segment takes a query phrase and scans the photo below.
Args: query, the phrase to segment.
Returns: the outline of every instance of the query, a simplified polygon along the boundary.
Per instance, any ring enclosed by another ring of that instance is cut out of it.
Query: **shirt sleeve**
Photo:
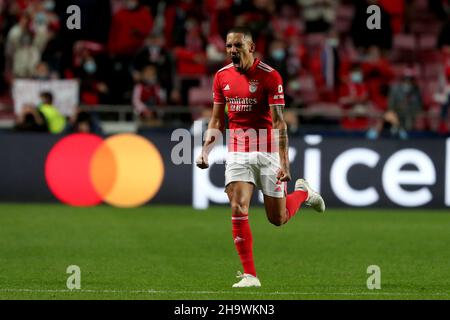
[[[213,83],[213,99],[214,103],[225,104],[225,99],[223,94],[221,85],[218,73],[216,73]]]
[[[281,77],[279,73],[275,70],[270,73],[268,84],[268,97],[269,105],[280,105],[285,106],[284,91],[283,82]]]

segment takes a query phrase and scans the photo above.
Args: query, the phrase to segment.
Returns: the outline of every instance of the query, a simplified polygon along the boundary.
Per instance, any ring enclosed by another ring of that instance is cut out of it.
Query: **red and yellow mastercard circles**
[[[96,135],[88,134],[74,134],[64,138],[54,145],[46,159],[45,170],[46,181],[52,193],[62,202],[74,206],[95,206],[103,201],[111,205],[119,207],[136,207],[144,204],[152,199],[160,189],[164,176],[164,165],[160,154],[156,147],[145,138],[134,134],[123,134],[112,136],[104,140]]]

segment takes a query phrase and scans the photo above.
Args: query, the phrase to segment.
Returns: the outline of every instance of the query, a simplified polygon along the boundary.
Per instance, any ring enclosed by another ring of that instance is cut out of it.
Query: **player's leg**
[[[235,287],[248,287],[255,286],[257,287],[261,285],[259,281],[256,277],[256,271],[253,258],[253,241],[250,227],[248,219],[248,211],[254,188],[253,183],[237,181],[228,184],[226,188],[226,192],[230,201],[232,213],[232,230],[234,242],[242,264],[244,272],[244,274],[238,275],[242,280],[232,286]]]
[[[267,217],[270,222],[276,226],[280,226],[288,222],[298,211],[302,203],[304,203],[308,195],[308,193],[301,190],[297,190],[283,198],[271,196],[264,194],[264,203]]]
[[[283,198],[266,195],[264,195],[264,202],[267,216],[269,221],[276,226],[281,226],[291,219],[298,211],[303,203],[311,207],[318,212],[325,212],[325,202],[319,193],[315,191],[309,186],[308,182],[303,179],[297,179],[295,187],[295,191]]]
[[[269,221],[276,226],[281,226],[291,219],[298,211],[303,202],[312,207],[317,211],[322,212],[326,209],[323,199],[318,193],[311,189],[306,181],[302,179],[296,180],[295,189],[291,194],[286,195],[286,183],[277,180],[277,174],[279,166],[279,157],[277,153],[261,153],[259,156],[261,161],[260,170],[260,179],[261,186],[264,196],[264,200],[266,212]]]
[[[272,224],[276,226],[280,226],[284,224],[289,220],[288,215],[286,211],[286,198],[276,198],[268,195],[264,195],[264,204],[267,218]]]

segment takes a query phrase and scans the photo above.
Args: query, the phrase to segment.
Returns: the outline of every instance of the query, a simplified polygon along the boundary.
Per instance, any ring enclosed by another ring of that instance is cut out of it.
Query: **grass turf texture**
[[[249,212],[254,241],[254,253],[258,275],[263,283],[261,288],[232,289],[235,273],[241,266],[232,241],[230,215],[227,207],[214,207],[202,212],[187,207],[165,206],[152,206],[135,209],[118,209],[106,206],[91,208],[73,208],[60,205],[37,205],[1,204],[0,209],[0,299],[174,299],[178,300],[209,299],[450,299],[450,214],[443,211],[371,210],[328,210],[323,216],[305,208],[285,226],[278,228],[268,224],[262,208],[254,208]],[[81,269],[81,290],[70,292],[66,286],[68,265],[78,265]],[[369,265],[378,265],[381,269],[381,290],[368,290],[365,283],[370,275],[365,272]]]

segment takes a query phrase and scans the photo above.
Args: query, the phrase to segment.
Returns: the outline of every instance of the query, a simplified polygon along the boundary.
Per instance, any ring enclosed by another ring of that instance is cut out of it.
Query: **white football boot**
[[[237,273],[237,278],[238,278],[242,279],[231,287],[235,288],[252,287],[261,287],[261,284],[258,278],[250,274],[245,274],[247,273],[242,274],[239,270]]]
[[[300,190],[304,191],[308,193],[308,197],[305,202],[305,204],[311,207],[316,211],[322,213],[324,212],[326,208],[325,203],[321,195],[310,187],[307,181],[303,179],[298,179],[296,182],[295,187],[295,191]]]

